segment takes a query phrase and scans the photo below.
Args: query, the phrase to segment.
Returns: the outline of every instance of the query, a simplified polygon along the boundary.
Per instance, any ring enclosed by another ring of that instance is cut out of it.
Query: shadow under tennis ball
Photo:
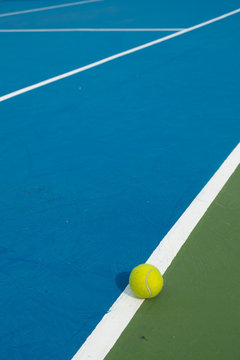
[[[130,271],[125,271],[127,272],[122,272],[116,275],[115,280],[115,282],[117,286],[121,291],[122,292],[124,291],[126,287],[129,283],[129,281]]]

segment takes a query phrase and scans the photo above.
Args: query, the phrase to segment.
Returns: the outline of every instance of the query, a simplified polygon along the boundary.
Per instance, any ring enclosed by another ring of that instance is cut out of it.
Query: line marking
[[[0,102],[5,101],[9,99],[17,96],[24,93],[28,92],[46,85],[57,81],[74,75],[98,66],[116,59],[144,49],[171,39],[192,31],[231,16],[240,12],[240,8],[235,10],[215,18],[183,30],[175,33],[150,42],[144,44],[120,53],[114,55],[79,68],[65,73],[48,79],[27,87],[23,88],[0,97]]]
[[[184,30],[184,28],[60,28],[56,29],[0,29],[0,33],[25,33],[44,32],[171,32]]]
[[[56,9],[59,8],[74,6],[91,3],[100,1],[104,1],[102,0],[83,0],[85,1],[81,1],[70,3],[57,5],[45,7],[32,9],[20,11],[8,13],[0,14],[0,17],[5,17],[30,13],[43,11]]]
[[[146,262],[155,265],[163,275],[198,223],[237,167],[240,163],[240,142],[210,180],[163,239]],[[129,284],[123,293],[122,293],[99,323],[95,329],[90,335],[82,346],[71,360],[103,360],[114,345],[123,331],[126,327],[144,300],[133,297]]]

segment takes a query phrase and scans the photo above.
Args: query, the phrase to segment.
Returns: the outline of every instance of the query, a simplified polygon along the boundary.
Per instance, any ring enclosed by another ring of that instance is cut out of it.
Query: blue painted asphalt
[[[103,33],[96,33],[24,33],[7,33],[1,34],[1,44],[5,50],[3,59],[1,59],[1,73],[3,74],[0,85],[0,96],[49,78],[80,67],[129,49],[164,36],[170,34],[165,32],[155,33],[119,33],[113,32]]]
[[[209,1],[205,0],[194,2],[190,0],[176,1],[171,2],[155,0],[144,1],[134,0],[104,0],[99,2],[86,4],[78,6],[61,8],[47,11],[2,18],[0,22],[0,28],[39,28],[48,27],[52,28],[59,27],[143,27],[151,28],[156,27],[188,27],[223,14],[238,8],[239,4],[239,0],[224,1],[226,0],[213,1],[209,5]],[[69,3],[75,1],[41,1],[19,1],[0,1],[0,13],[23,9],[32,9],[55,4]]]
[[[0,305],[0,358],[4,360],[53,359],[64,360],[72,357],[120,293],[125,283],[120,283],[121,275],[137,264],[145,261],[156,246],[239,141],[240,128],[239,79],[239,14],[227,19],[169,41],[1,103],[0,142],[0,192],[1,203],[0,284],[1,288]],[[66,70],[64,59],[71,62],[70,70],[79,62],[99,58],[117,48],[113,41],[103,50],[97,44],[103,44],[104,35],[96,34],[95,49],[88,48],[89,36],[80,35],[81,45],[78,53],[71,42],[69,47],[76,60],[65,51],[60,58],[52,52],[55,71]],[[1,76],[6,88],[11,81],[11,88],[24,84],[25,76],[10,77],[10,71],[4,71]],[[216,2],[202,19],[200,15],[192,22],[197,23],[221,14],[223,3]],[[125,37],[119,34],[121,49],[141,40],[140,34]],[[53,42],[53,37],[41,36],[48,51]],[[28,82],[41,77],[30,68]],[[50,69],[45,58],[44,76],[53,71],[50,58]],[[86,56],[81,54],[81,47],[90,51]],[[171,17],[167,26],[175,26]],[[47,58],[48,52],[43,52],[41,56]],[[107,1],[118,7],[120,3]],[[60,35],[66,45],[66,36]],[[172,13],[176,3],[168,12]],[[144,42],[149,35],[143,35]],[[133,8],[138,3],[131,2]]]

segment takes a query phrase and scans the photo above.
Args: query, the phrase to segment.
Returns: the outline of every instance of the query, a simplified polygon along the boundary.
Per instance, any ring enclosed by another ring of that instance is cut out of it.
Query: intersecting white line
[[[59,8],[74,6],[91,3],[95,2],[104,1],[102,0],[85,0],[83,1],[76,2],[70,3],[57,5],[45,7],[32,9],[19,11],[7,13],[0,14],[0,17],[5,17],[19,15],[29,13],[44,11],[51,10]]]
[[[183,30],[147,43],[116,54],[98,61],[76,69],[62,74],[23,88],[7,94],[0,97],[0,102],[4,101],[22,94],[44,86],[57,81],[74,75],[98,66],[124,56],[147,48],[152,46],[166,41],[184,34],[206,26],[213,23],[238,13],[240,12],[240,8],[212,19],[193,26]]]
[[[50,28],[46,29],[0,29],[0,33],[20,33],[49,32],[171,32],[184,30],[184,28],[59,28],[53,29]]]

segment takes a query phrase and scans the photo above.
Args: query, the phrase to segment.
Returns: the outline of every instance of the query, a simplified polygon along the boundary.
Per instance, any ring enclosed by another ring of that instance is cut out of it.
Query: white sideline
[[[146,262],[152,264],[158,267],[163,275],[195,227],[234,171],[240,163],[240,142],[210,180],[163,239]],[[133,297],[128,285],[125,290],[119,297],[109,310],[79,350],[71,360],[103,360],[115,343],[136,312],[144,301]]]
[[[212,23],[216,22],[240,12],[240,8],[212,19],[204,22],[183,30],[161,38],[154,41],[149,42],[137,47],[122,52],[87,65],[68,72],[48,79],[7,94],[0,97],[0,102],[4,101],[24,93],[28,92],[46,85],[68,77],[79,73],[98,66],[124,56],[144,49],[182,35],[208,25]]]
[[[0,18],[3,17],[13,16],[18,15],[29,13],[38,12],[42,11],[51,10],[59,8],[74,6],[91,3],[100,1],[104,1],[102,0],[86,0],[82,1],[76,2],[51,6],[39,8],[32,9],[19,11],[7,13],[0,14]]]

